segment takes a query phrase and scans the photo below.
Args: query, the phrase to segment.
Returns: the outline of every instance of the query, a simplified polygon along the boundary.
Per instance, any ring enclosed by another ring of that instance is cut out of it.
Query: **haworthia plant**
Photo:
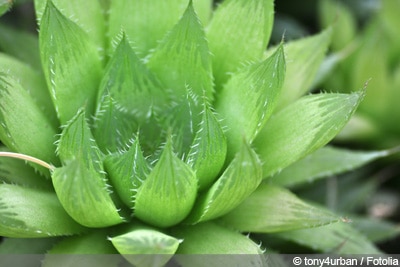
[[[348,94],[326,93],[300,97],[308,90],[325,53],[330,33],[329,29],[300,43],[281,44],[265,54],[273,22],[273,0],[225,0],[214,9],[209,0],[139,1],[88,1],[82,6],[75,1],[36,1],[35,6],[39,24],[39,37],[22,37],[12,29],[9,34],[24,55],[16,59],[9,41],[0,39],[0,47],[6,55],[0,54],[0,182],[0,235],[8,237],[5,247],[15,238],[60,236],[43,262],[44,267],[54,264],[53,254],[122,253],[128,262],[138,266],[160,266],[169,261],[177,261],[186,266],[194,264],[182,258],[172,258],[173,254],[253,254],[250,259],[242,258],[243,265],[263,266],[263,248],[240,232],[279,233],[338,223],[340,216],[305,202],[287,189],[266,184],[271,177],[326,145],[345,125],[363,98],[364,91]],[[295,66],[301,66],[306,60],[301,49],[312,45],[317,51],[314,59],[309,61],[302,78],[293,74]],[[356,158],[354,165],[340,168],[326,167],[325,173],[345,171],[368,161]],[[289,99],[285,99],[298,82],[303,87]],[[218,266],[231,264],[233,258],[219,258]],[[39,43],[39,52],[35,52],[30,45]],[[364,238],[364,245],[373,248],[373,244]],[[18,162],[16,158],[30,161],[30,165]],[[144,254],[159,254],[159,257],[142,257]],[[285,55],[286,46],[290,57],[290,65]],[[330,242],[337,240],[337,236],[329,235]],[[346,233],[353,230],[337,228]]]

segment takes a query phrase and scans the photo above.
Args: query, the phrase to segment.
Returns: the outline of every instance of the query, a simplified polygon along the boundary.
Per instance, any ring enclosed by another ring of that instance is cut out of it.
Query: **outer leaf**
[[[263,167],[263,176],[267,177],[278,172],[292,163],[300,159],[326,144],[342,129],[354,112],[363,96],[364,92],[358,92],[351,94],[320,94],[303,97],[274,116],[259,135],[255,141],[255,145],[261,158],[265,163]]]
[[[140,187],[150,171],[150,167],[143,155],[138,138],[136,138],[129,150],[122,154],[113,154],[106,157],[104,163],[111,182],[113,185],[118,195],[126,206],[133,207],[136,194],[139,187]]]
[[[227,133],[229,149],[232,150],[228,153],[232,156],[239,150],[241,142],[244,136],[250,142],[253,140],[261,128],[265,125],[276,105],[285,76],[285,62],[282,44],[273,55],[263,62],[248,67],[232,76],[218,96],[218,101],[216,105],[217,112],[221,114],[228,129]]]
[[[286,65],[286,78],[283,85],[279,103],[279,107],[284,107],[293,102],[310,90],[313,82],[322,63],[328,48],[331,38],[331,30],[330,28],[314,36],[309,37],[290,42],[285,45]]]
[[[182,161],[173,153],[171,140],[169,140],[166,145],[159,161],[139,189],[136,196],[135,215],[142,220],[156,226],[163,227],[171,226],[180,222],[188,215],[193,206],[196,197],[197,185],[197,180],[195,174],[188,165]]]
[[[155,48],[160,40],[164,37],[165,33],[172,28],[175,23],[177,22],[187,6],[188,0],[152,1],[136,1],[123,0],[119,1],[110,1],[109,30],[109,36],[113,38],[120,33],[121,28],[130,36],[135,44],[136,50],[141,58],[147,55],[151,49]],[[194,5],[199,13],[199,17],[205,22],[206,18],[210,16],[211,6],[210,0],[194,0]]]
[[[121,254],[131,263],[135,266],[164,266],[171,258],[175,253],[181,241],[180,240],[156,230],[146,227],[135,227],[134,229],[124,234],[109,238],[120,254]]]
[[[149,68],[156,74],[167,88],[172,91],[173,95],[179,99],[186,98],[188,86],[196,96],[201,96],[205,95],[209,100],[213,100],[213,90],[211,62],[208,46],[202,26],[196,15],[191,1],[188,7],[180,20],[165,37],[151,56],[148,63]]]
[[[397,224],[379,219],[373,218],[360,217],[354,218],[352,215],[352,221],[355,227],[362,233],[370,240],[375,243],[379,242],[380,243],[391,239],[396,237],[400,235],[400,226]]]
[[[63,131],[59,144],[59,154],[64,166],[55,170],[52,175],[54,188],[62,204],[67,212],[77,221],[81,224],[90,227],[103,227],[121,223],[123,220],[118,213],[117,209],[110,195],[99,149],[98,148],[91,135],[89,127],[86,122],[84,113],[80,112],[68,125]],[[75,198],[75,202],[70,200]]]
[[[282,238],[293,241],[300,244],[325,253],[346,254],[379,254],[381,253],[365,236],[361,234],[350,225],[347,223],[343,222],[341,223],[337,223],[310,229],[306,229],[277,233],[276,235]]]
[[[204,223],[193,226],[184,227],[180,226],[175,228],[170,232],[175,236],[184,240],[178,250],[177,255],[174,259],[184,266],[208,266],[212,267],[223,266],[264,266],[264,258],[261,250],[258,245],[246,237],[236,232],[213,223]],[[183,254],[192,254],[190,255],[181,255]]]
[[[75,23],[89,35],[93,43],[97,45],[98,49],[104,49],[105,45],[105,22],[102,9],[99,1],[95,0],[88,0],[84,1],[74,0],[67,1],[59,0],[51,0],[58,9],[62,11],[63,15],[71,20]],[[34,0],[36,14],[38,21],[40,27],[41,22],[45,12],[46,4],[49,0]]]
[[[192,213],[187,221],[190,223],[195,223],[216,218],[229,212],[239,205],[243,201],[255,190],[260,183],[262,178],[261,167],[261,163],[257,155],[249,145],[244,142],[241,149],[222,175],[212,186],[208,191],[199,196]]]
[[[273,8],[272,1],[262,0],[257,0],[251,1],[243,0],[237,1],[229,0],[222,3],[213,14],[213,17],[207,30],[207,39],[209,40],[210,50],[213,55],[213,69],[216,81],[217,88],[220,88],[229,78],[228,74],[236,71],[246,62],[259,59],[267,45],[270,33],[271,25],[264,25],[268,22],[271,22],[272,10]]]
[[[78,26],[63,15],[54,5],[51,1],[48,1],[43,15],[39,34],[40,48],[43,68],[48,86],[61,123],[64,124],[73,117],[80,108],[85,107],[89,114],[93,114],[94,103],[101,72],[101,61],[97,49],[91,41],[88,35]]]
[[[10,9],[12,5],[12,1],[10,0],[0,0],[0,16],[1,16],[5,13]]]
[[[41,69],[41,65],[38,40],[37,36],[31,33],[25,32],[10,28],[5,25],[0,24],[0,46],[1,50],[14,57],[26,63],[36,70],[38,71]]]
[[[57,132],[56,127],[51,123],[46,115],[34,101],[26,90],[13,78],[0,72],[0,140],[11,149],[40,159],[50,163],[57,164],[58,160],[55,154],[55,149],[54,142],[57,140],[55,136]]]
[[[0,250],[0,254],[2,258],[6,254],[10,255],[15,254],[43,254],[47,252],[60,238],[5,238],[1,243]],[[25,265],[16,265],[19,266],[27,266]],[[33,264],[32,264],[32,266],[38,266]]]
[[[198,131],[196,134],[188,155],[187,161],[192,167],[196,173],[199,185],[199,189],[200,191],[210,186],[211,183],[216,179],[224,164],[227,150],[227,145],[224,133],[218,121],[213,113],[205,103],[202,120]]]
[[[298,229],[315,227],[336,222],[340,219],[330,212],[318,208],[304,202],[287,190],[264,183],[242,203],[236,208],[226,215],[222,217],[219,221],[228,226],[243,232],[256,232],[260,233],[279,232]]]
[[[327,146],[319,149],[316,151],[286,168],[281,172],[273,177],[274,184],[285,186],[293,186],[304,183],[308,183],[314,180],[328,176],[330,176],[348,171],[357,168],[374,160],[390,155],[391,151],[387,150],[366,152],[361,152]]]
[[[0,236],[13,237],[19,238],[23,237],[27,238],[56,236],[77,234],[83,232],[84,228],[71,219],[61,206],[55,194],[50,192],[21,187],[14,185],[1,184],[0,187]]]

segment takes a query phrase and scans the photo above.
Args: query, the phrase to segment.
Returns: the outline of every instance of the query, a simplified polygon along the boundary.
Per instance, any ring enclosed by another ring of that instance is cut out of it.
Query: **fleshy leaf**
[[[374,160],[391,155],[391,150],[363,152],[326,146],[319,149],[313,153],[298,161],[283,170],[278,174],[273,177],[272,183],[283,186],[293,186],[305,183],[309,183],[317,179],[342,173],[357,168]]]
[[[323,61],[329,45],[331,37],[331,30],[330,28],[314,36],[299,39],[299,40],[289,42],[285,45],[286,67],[286,77],[282,89],[282,93],[280,97],[278,106],[280,108],[284,107],[293,102],[311,89],[311,86]]]
[[[67,212],[77,221],[81,224],[90,227],[103,227],[121,223],[123,220],[119,214],[111,196],[110,190],[103,167],[101,154],[91,134],[89,127],[86,122],[84,112],[80,112],[69,123],[62,133],[58,148],[63,167],[55,169],[52,175],[54,188],[62,204]]]
[[[272,22],[273,12],[273,1],[267,0],[252,0],[254,1],[243,0],[235,1],[231,0],[221,3],[214,13],[207,30],[207,39],[209,40],[210,50],[213,55],[212,61],[215,80],[217,88],[221,88],[223,84],[229,79],[229,73],[236,72],[244,63],[255,60],[259,60],[267,45],[272,25],[265,24]]]
[[[265,125],[276,105],[285,76],[285,64],[283,46],[281,45],[272,56],[263,62],[252,65],[233,75],[225,85],[218,96],[218,101],[216,105],[217,112],[224,118],[224,122],[228,128],[227,133],[229,153],[231,157],[239,150],[243,137],[251,143],[259,131]]]
[[[110,238],[112,243],[119,253],[135,266],[163,266],[172,258],[181,242],[182,241],[173,237],[151,228],[147,227],[135,227],[126,233]]]
[[[89,35],[93,43],[98,45],[98,50],[104,50],[105,46],[105,22],[104,17],[100,3],[96,0],[87,0],[83,2],[78,0],[71,0],[67,1],[59,0],[51,0],[58,9],[62,11],[63,15],[71,20],[75,23]],[[36,16],[40,27],[45,12],[46,4],[49,0],[34,0]]]
[[[286,167],[309,154],[328,143],[343,127],[348,121],[363,97],[364,92],[356,92],[351,94],[334,94],[336,93],[311,95],[303,97],[273,116],[255,140],[255,146],[261,158],[265,163],[263,166],[263,176],[267,177],[280,171]]]
[[[30,96],[27,90],[23,88],[15,79],[0,72],[0,140],[9,148],[20,153],[23,153],[43,160],[49,163],[58,164],[58,160],[55,153],[55,145],[57,129],[49,120],[48,116],[41,109]]]
[[[118,153],[107,156],[104,161],[105,168],[109,176],[110,180],[118,195],[124,203],[126,205],[130,207],[134,207],[135,196],[139,187],[140,187],[150,171],[150,167],[143,155],[139,142],[139,138],[136,138],[129,149],[129,150],[121,154]]]
[[[195,96],[201,96],[205,95],[210,101],[213,99],[213,88],[211,64],[211,59],[203,28],[193,8],[192,2],[190,2],[188,7],[180,20],[165,37],[160,43],[156,50],[152,53],[148,63],[149,68],[159,77],[162,82],[172,93],[178,100],[186,97],[187,93],[187,88],[190,88],[192,92]]]
[[[136,195],[135,211],[135,215],[139,218],[144,221],[160,227],[168,227],[180,222],[188,215],[193,206],[196,197],[197,189],[197,181],[196,176],[190,167],[175,155],[172,148],[172,141],[169,139],[159,160],[138,191]]]
[[[306,228],[311,228],[332,223],[338,222],[340,218],[330,212],[318,208],[306,203],[301,200],[288,190],[264,183],[258,187],[258,189],[236,208],[226,215],[222,217],[219,221],[225,225],[243,232],[254,232],[263,233],[278,232]]]
[[[94,105],[98,84],[101,74],[101,63],[99,53],[87,34],[80,27],[70,20],[65,17],[54,5],[51,1],[48,1],[42,18],[39,34],[41,56],[43,68],[48,86],[58,115],[62,124],[64,124],[73,117],[80,108],[85,107],[88,115],[94,113]]]
[[[60,204],[55,194],[51,192],[21,187],[16,185],[0,184],[0,236],[20,238],[22,237],[31,238],[78,234],[86,230],[69,217]]]
[[[239,233],[214,223],[203,223],[197,225],[184,227],[180,226],[170,230],[173,235],[183,240],[178,249],[176,257],[173,258],[183,266],[208,266],[212,267],[223,266],[265,266],[265,259],[259,246],[247,237]]]
[[[345,254],[380,254],[381,252],[373,243],[355,229],[348,223],[344,222],[341,222],[315,228],[297,230],[284,232],[274,234],[282,238],[293,241],[301,245],[306,246],[318,251],[326,253]]]
[[[135,44],[136,50],[141,58],[145,57],[152,48],[153,50],[164,36],[177,22],[187,6],[188,0],[169,0],[168,2],[162,1],[138,1],[120,0],[118,1],[110,1],[109,30],[109,35],[112,39],[119,34],[122,28],[132,40]],[[211,6],[210,0],[194,0],[194,5],[199,13],[199,17],[205,20],[210,16]]]
[[[8,12],[12,5],[12,1],[10,0],[0,0],[0,15],[1,17],[4,13]]]
[[[374,218],[360,217],[356,217],[352,216],[351,220],[355,228],[365,235],[370,241],[377,243],[377,242],[381,243],[385,241],[388,241],[393,238],[400,235],[400,225],[387,221],[379,219]]]
[[[31,66],[34,70],[39,71],[41,68],[41,64],[39,50],[39,44],[37,36],[31,33],[25,32],[15,29],[5,26],[7,25],[0,24],[0,47],[2,51],[26,63]]]
[[[1,241],[0,252],[1,258],[6,254],[10,255],[17,254],[44,254],[60,239],[57,237],[53,237],[49,238],[7,238]],[[17,265],[15,266],[27,266],[25,265]],[[38,265],[32,264],[33,267]],[[6,264],[3,266],[11,266]]]
[[[212,219],[223,215],[229,212],[239,205],[243,201],[255,190],[262,180],[261,163],[257,155],[254,151],[248,144],[243,142],[241,150],[237,153],[235,157],[224,172],[212,186],[209,190],[200,195],[196,203],[192,213],[187,220],[188,223],[195,223]]]
[[[224,132],[223,131],[217,118],[205,103],[201,122],[188,154],[187,162],[191,165],[197,176],[200,191],[210,186],[211,183],[216,179],[224,164],[227,150],[227,144]]]

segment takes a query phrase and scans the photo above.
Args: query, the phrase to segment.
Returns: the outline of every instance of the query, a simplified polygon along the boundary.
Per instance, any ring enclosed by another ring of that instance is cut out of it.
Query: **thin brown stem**
[[[6,157],[19,159],[31,162],[37,164],[46,168],[50,170],[54,170],[54,166],[51,165],[46,162],[41,160],[34,157],[23,154],[10,152],[0,152],[0,157]]]

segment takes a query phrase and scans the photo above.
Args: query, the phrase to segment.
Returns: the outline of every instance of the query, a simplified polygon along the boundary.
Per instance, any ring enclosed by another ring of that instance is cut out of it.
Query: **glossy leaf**
[[[134,207],[135,196],[139,187],[140,187],[150,171],[150,167],[143,155],[139,142],[139,138],[136,138],[131,145],[128,151],[121,154],[112,154],[106,157],[104,161],[105,168],[109,176],[110,180],[118,195],[124,203],[126,205],[130,207]]]
[[[229,151],[231,158],[237,152],[240,147],[243,137],[250,142],[254,139],[261,128],[265,125],[276,105],[278,100],[285,75],[285,64],[283,46],[281,45],[271,57],[261,63],[254,64],[232,75],[232,76],[219,94],[216,106],[216,110],[224,118],[224,122],[228,128],[227,134]]]
[[[287,190],[264,183],[258,187],[258,189],[236,208],[226,215],[222,217],[219,221],[223,224],[234,229],[244,232],[266,233],[277,232],[306,228],[311,228],[337,222],[340,218],[330,212],[318,208],[306,203]]]
[[[212,62],[217,88],[221,88],[224,83],[229,79],[229,74],[235,72],[247,62],[260,59],[263,52],[267,45],[272,25],[265,25],[272,22],[273,12],[273,1],[267,0],[261,0],[249,1],[245,0],[235,1],[229,0],[220,4],[214,13],[207,30],[207,39],[209,40],[210,50],[213,55]]]
[[[160,227],[166,227],[171,226],[180,222],[188,215],[193,206],[196,197],[197,187],[197,181],[196,176],[190,167],[176,156],[172,149],[172,143],[169,139],[159,160],[138,191],[136,195],[135,214],[138,218],[153,225]]]
[[[79,112],[63,131],[59,143],[58,149],[63,166],[54,170],[52,177],[55,190],[60,201],[67,212],[77,221],[81,224],[90,227],[101,227],[113,225],[123,222],[113,201],[102,163],[102,156],[91,134],[89,127],[86,122],[84,112]],[[75,198],[75,202],[70,200]]]
[[[83,2],[78,0],[62,1],[64,0],[50,0],[56,6],[58,10],[62,11],[63,15],[71,20],[87,33],[90,37],[99,50],[104,50],[105,46],[105,21],[101,6],[98,0],[87,0]],[[34,0],[36,16],[40,27],[42,19],[44,16],[45,10],[48,0]]]
[[[263,174],[265,178],[276,173],[328,143],[343,127],[347,122],[357,107],[363,96],[363,91],[350,94],[321,94],[305,96],[272,117],[264,129],[260,133],[255,142],[256,147],[261,159],[265,162],[263,166]]]
[[[187,220],[188,223],[196,223],[216,218],[229,212],[239,205],[243,201],[255,190],[260,183],[262,178],[261,167],[261,163],[257,155],[251,147],[244,142],[241,149],[218,180],[212,185],[210,189],[199,196],[192,213]]]
[[[183,241],[148,227],[133,227],[135,228],[126,233],[110,238],[111,241],[120,254],[124,256],[129,262],[135,266],[163,266],[170,260],[177,250],[179,245]]]
[[[216,179],[224,164],[227,150],[227,145],[225,135],[215,115],[205,103],[201,122],[188,154],[187,162],[191,165],[197,176],[200,191],[210,186],[211,183]]]
[[[282,92],[279,101],[279,108],[284,107],[293,102],[310,90],[313,82],[326,54],[331,38],[331,30],[330,28],[316,35],[310,37],[304,38],[289,42],[285,46],[286,70],[286,77],[282,88]]]
[[[209,100],[213,100],[213,88],[211,64],[211,59],[203,28],[194,10],[192,2],[191,1],[188,7],[179,21],[171,30],[160,43],[150,57],[148,64],[149,68],[159,77],[163,84],[172,94],[178,101],[186,97],[189,87],[194,96],[201,96],[205,95]]]
[[[183,240],[178,249],[176,257],[174,259],[183,266],[258,266],[264,266],[264,257],[259,246],[247,237],[237,232],[213,223],[204,223],[193,226],[177,227],[171,230],[172,235]]]
[[[47,116],[32,98],[26,89],[22,88],[21,84],[13,78],[3,73],[0,73],[0,140],[12,150],[32,156],[53,164],[58,164],[58,159],[56,158],[54,142],[56,141],[57,128],[49,120]]]
[[[308,183],[321,178],[349,171],[362,166],[374,160],[388,156],[392,153],[388,150],[364,152],[332,147],[327,146],[319,149],[311,154],[289,166],[273,177],[273,183],[282,186],[294,186],[300,184]]]
[[[57,236],[77,234],[86,230],[69,217],[60,204],[55,194],[51,192],[22,187],[15,185],[0,184],[0,235],[6,237],[25,238]]]
[[[344,222],[337,223],[315,228],[290,231],[280,233],[276,233],[276,235],[282,238],[293,241],[299,244],[324,253],[347,254],[380,254],[381,252],[373,243],[351,226],[351,224]]]
[[[87,34],[77,25],[62,14],[54,5],[51,1],[48,1],[41,21],[39,36],[42,63],[47,83],[49,89],[58,115],[62,124],[64,124],[72,118],[76,113],[78,109],[85,107],[88,115],[94,113],[94,105],[98,84],[101,73],[101,63],[99,54],[96,47],[92,42]]]

